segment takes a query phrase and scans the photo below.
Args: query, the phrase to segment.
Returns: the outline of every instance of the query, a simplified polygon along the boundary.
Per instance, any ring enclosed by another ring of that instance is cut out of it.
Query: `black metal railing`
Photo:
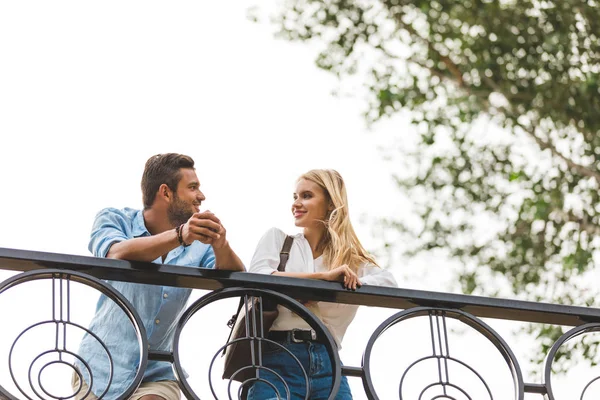
[[[260,381],[275,387],[265,376],[281,380],[285,390],[277,395],[281,399],[292,398],[284,378],[262,365],[264,348],[280,346],[261,331],[260,317],[247,325],[245,337],[231,343],[221,337],[214,348],[208,349],[207,332],[222,321],[201,319],[201,333],[190,328],[195,318],[218,303],[235,299],[269,299],[303,318],[322,338],[331,360],[333,382],[329,398],[334,400],[342,375],[361,378],[367,399],[388,399],[392,397],[402,399],[524,399],[526,393],[539,394],[550,400],[562,400],[553,387],[553,363],[567,343],[580,337],[600,331],[600,309],[395,288],[364,286],[356,291],[345,290],[338,283],[235,272],[211,270],[0,248],[0,269],[19,272],[0,284],[0,300],[16,287],[29,292],[27,303],[39,311],[46,306],[51,312],[5,337],[10,321],[2,319],[4,327],[0,336],[7,347],[0,365],[0,399],[54,399],[85,398],[88,392],[76,386],[75,393],[55,393],[47,384],[47,369],[61,367],[65,377],[76,375],[80,383],[84,375],[93,380],[94,373],[73,347],[72,338],[86,334],[94,336],[104,350],[103,358],[113,374],[111,346],[104,343],[83,323],[77,322],[72,310],[76,300],[72,285],[84,286],[104,295],[117,304],[129,321],[139,346],[138,367],[128,387],[117,397],[124,400],[139,386],[149,360],[170,362],[181,390],[188,399],[213,398],[238,398],[249,385]],[[170,352],[150,349],[142,321],[127,300],[103,280],[114,280],[207,290],[212,291],[191,304],[179,319]],[[400,310],[380,324],[370,336],[364,352],[361,366],[342,365],[335,342],[324,323],[303,305],[302,301],[323,301],[344,304],[373,306]],[[481,318],[488,318],[574,327],[549,347],[541,383],[525,383],[517,357],[504,339]],[[218,361],[224,350],[243,341],[251,343],[250,377],[243,380],[233,378],[222,385]],[[563,400],[596,398],[600,384],[600,372],[590,378],[570,385],[568,398]],[[194,363],[205,362],[208,377],[199,386],[191,384],[183,360],[188,353],[194,354],[198,351],[202,360],[194,359]],[[465,348],[457,344],[461,339],[475,337],[467,342],[467,351],[477,353],[479,344],[487,353],[481,355],[482,363],[467,361]],[[192,335],[196,340],[190,351],[183,350],[182,337]],[[39,284],[50,286],[49,298],[37,298],[43,292],[37,289]],[[377,368],[376,357],[387,358],[387,368]],[[502,364],[501,369],[483,370],[488,364]],[[32,353],[25,357],[17,354],[24,349]],[[23,343],[33,339],[39,347]],[[225,320],[232,314],[228,313],[220,316]],[[382,390],[382,379],[388,389]],[[21,302],[9,306],[22,307]]]

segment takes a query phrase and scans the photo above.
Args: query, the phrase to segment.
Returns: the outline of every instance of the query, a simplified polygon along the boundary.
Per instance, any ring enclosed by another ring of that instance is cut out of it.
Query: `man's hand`
[[[219,249],[223,247],[227,244],[226,234],[226,230],[221,224],[220,220],[211,212],[207,210],[203,212],[195,213],[192,216],[182,228],[182,235],[183,241],[187,244],[191,244],[195,239],[206,244],[212,245],[214,249]]]
[[[343,282],[344,287],[348,289],[355,290],[356,288],[362,286],[357,274],[347,265],[345,264],[328,271],[323,273],[323,279],[329,281],[338,281]]]
[[[246,271],[243,263],[231,248],[226,238],[226,231],[218,218],[211,212],[207,210],[203,212],[194,214],[182,228],[182,236],[183,240],[186,244],[190,244],[193,240],[197,240],[201,242],[212,246],[215,254],[215,268],[220,269],[236,271]]]

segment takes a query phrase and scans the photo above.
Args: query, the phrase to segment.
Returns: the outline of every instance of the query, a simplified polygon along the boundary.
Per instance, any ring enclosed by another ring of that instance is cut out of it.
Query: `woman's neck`
[[[325,233],[325,227],[320,227],[318,228],[304,228],[303,234],[310,246],[312,253],[314,260],[323,254],[323,249],[318,247]]]

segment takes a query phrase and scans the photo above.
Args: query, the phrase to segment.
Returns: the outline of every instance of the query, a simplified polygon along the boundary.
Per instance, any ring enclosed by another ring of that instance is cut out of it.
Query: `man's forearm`
[[[215,255],[216,261],[216,269],[226,270],[241,271],[245,271],[244,265],[240,259],[236,254],[231,248],[227,242],[224,246],[218,249],[213,247]]]
[[[142,261],[151,262],[167,253],[179,245],[175,228],[159,234],[145,237],[135,238],[115,243],[111,246],[106,257],[110,258],[134,261]]]

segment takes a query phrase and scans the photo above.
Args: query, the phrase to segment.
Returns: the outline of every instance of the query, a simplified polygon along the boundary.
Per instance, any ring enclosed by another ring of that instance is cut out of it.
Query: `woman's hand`
[[[355,290],[356,288],[362,286],[357,274],[347,265],[345,264],[328,271],[323,273],[323,279],[329,281],[338,281],[343,282],[344,287],[348,289]]]

